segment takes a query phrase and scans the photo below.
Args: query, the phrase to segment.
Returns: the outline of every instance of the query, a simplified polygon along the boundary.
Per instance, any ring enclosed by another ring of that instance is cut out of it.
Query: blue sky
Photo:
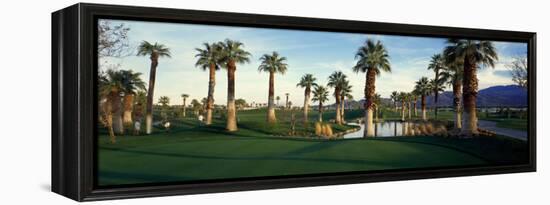
[[[355,63],[354,54],[367,38],[382,41],[389,53],[392,73],[381,73],[376,82],[376,91],[386,98],[393,91],[411,91],[416,80],[423,76],[433,78],[434,74],[431,70],[427,70],[430,58],[433,54],[441,52],[445,44],[445,38],[434,38],[326,32],[219,26],[131,21],[110,20],[115,24],[122,23],[130,27],[129,38],[131,45],[136,48],[142,40],[161,43],[171,48],[172,58],[160,58],[155,87],[155,103],[161,95],[170,97],[172,104],[181,104],[180,94],[185,93],[189,94],[191,99],[200,99],[207,96],[208,72],[195,67],[195,48],[201,47],[204,42],[212,43],[228,38],[243,42],[246,50],[252,54],[250,64],[238,65],[236,76],[236,98],[245,98],[248,102],[267,103],[268,73],[261,73],[256,70],[260,63],[259,58],[264,54],[276,51],[288,59],[288,72],[284,75],[275,75],[275,95],[284,99],[284,93],[290,93],[290,100],[295,105],[301,105],[303,101],[303,89],[295,87],[300,77],[306,73],[313,73],[319,84],[326,84],[328,76],[333,72],[339,70],[347,75],[353,88],[354,99],[362,99],[365,77],[364,73],[354,73],[351,69]],[[513,84],[511,77],[505,65],[514,56],[527,54],[527,43],[495,42],[499,57],[499,61],[494,68],[484,68],[478,71],[479,84],[480,90],[491,86]],[[148,83],[150,61],[148,57],[129,56],[122,58],[110,58],[100,59],[100,63],[112,63],[121,65],[120,69],[130,69],[143,74],[142,79]],[[227,75],[225,70],[219,70],[216,77],[215,104],[225,104],[227,95]],[[332,97],[328,103],[334,103]]]

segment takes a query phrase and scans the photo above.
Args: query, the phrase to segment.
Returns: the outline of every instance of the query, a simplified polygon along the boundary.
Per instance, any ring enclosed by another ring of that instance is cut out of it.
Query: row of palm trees
[[[434,55],[428,68],[434,71],[435,76],[432,82],[426,83],[427,79],[423,78],[416,83],[413,95],[402,95],[402,99],[411,99],[421,96],[423,113],[423,119],[425,119],[425,98],[430,92],[434,94],[437,105],[438,93],[442,91],[446,82],[451,79],[455,101],[456,113],[459,113],[460,97],[463,99],[466,124],[463,128],[464,133],[468,134],[477,133],[477,118],[475,112],[475,101],[477,93],[477,83],[476,70],[481,66],[488,66],[493,67],[495,62],[498,58],[494,47],[490,41],[454,39],[448,39],[447,46],[441,54]],[[244,45],[237,41],[227,39],[223,42],[205,43],[203,48],[197,48],[197,59],[196,66],[209,72],[208,92],[205,121],[207,125],[212,123],[212,112],[214,100],[215,78],[216,71],[223,67],[227,72],[228,78],[227,116],[226,129],[230,131],[237,131],[235,100],[235,74],[238,64],[249,63],[251,54],[243,49]],[[365,136],[374,136],[373,115],[375,96],[376,77],[383,72],[391,72],[388,52],[382,42],[369,39],[356,52],[355,57],[357,61],[352,70],[357,73],[365,73],[364,97],[365,121]],[[151,61],[146,106],[146,133],[150,134],[152,130],[152,111],[155,79],[160,57],[171,57],[170,49],[161,44],[143,41],[138,48],[138,56],[149,56]],[[276,122],[274,96],[275,74],[284,74],[288,67],[285,57],[281,56],[276,52],[262,56],[259,71],[269,73],[269,84],[267,121],[271,123]],[[310,99],[319,103],[319,112],[322,113],[322,105],[328,98],[328,88],[316,84],[316,78],[311,74],[305,74],[296,86],[304,88],[304,119],[307,123]],[[343,101],[351,94],[351,86],[342,71],[337,71],[329,76],[328,86],[334,89],[333,95],[336,101],[336,114],[335,123],[343,124]],[[112,95],[121,91],[114,89],[106,95]],[[398,95],[392,94],[393,99]],[[116,101],[116,97],[109,100]],[[140,87],[144,87],[143,83]]]
[[[112,142],[116,142],[115,134],[124,134],[125,128],[132,125],[134,117],[139,117],[143,114],[140,112],[134,112],[134,110],[142,110],[144,102],[141,102],[145,95],[145,83],[140,79],[141,73],[137,73],[130,70],[117,70],[109,69],[104,72],[101,72],[98,77],[99,87],[99,96],[100,102],[99,106],[100,110],[100,120],[108,129]],[[137,99],[137,103],[133,101]]]
[[[395,108],[397,111],[397,102],[401,101],[402,109],[402,120],[405,120],[405,109],[408,109],[410,114],[410,104],[412,97],[415,103],[417,95],[421,97],[422,120],[427,120],[426,113],[426,97],[433,94],[434,96],[434,110],[435,118],[437,118],[437,107],[438,95],[444,90],[446,83],[452,87],[453,97],[453,104],[455,115],[454,126],[461,131],[461,135],[470,136],[478,134],[476,106],[476,101],[478,89],[477,69],[485,67],[493,67],[498,58],[497,52],[491,41],[455,39],[448,39],[446,43],[447,45],[441,53],[432,56],[428,69],[433,70],[435,74],[434,78],[430,80],[426,77],[421,77],[415,84],[413,91],[409,93],[393,91],[390,97],[394,103]],[[463,125],[462,115],[465,116]]]

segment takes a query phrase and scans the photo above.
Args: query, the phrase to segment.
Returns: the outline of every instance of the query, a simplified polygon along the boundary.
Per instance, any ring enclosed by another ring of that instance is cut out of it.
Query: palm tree
[[[399,92],[399,93],[398,97],[401,102],[401,121],[405,121],[405,110],[407,106],[406,107],[407,97],[407,93],[403,92]]]
[[[319,102],[318,108],[319,116],[319,122],[322,122],[323,108],[323,103],[327,101],[328,101],[328,97],[329,93],[326,87],[322,86],[315,86],[314,90],[313,91],[313,96],[312,101],[315,102]]]
[[[288,109],[289,105],[289,93],[285,93],[286,98],[285,109]]]
[[[182,111],[183,112],[182,115],[184,117],[186,117],[186,99],[190,96],[187,94],[181,94],[182,100],[183,98]]]
[[[462,108],[461,104],[462,90],[463,70],[463,66],[462,64],[463,63],[450,61],[447,66],[448,71],[450,75],[448,83],[452,87],[453,95],[453,105],[455,113],[455,123],[454,125],[455,129],[461,129],[462,127]]]
[[[316,82],[315,84],[316,78],[311,74],[305,74],[297,85],[297,87],[305,88],[304,95],[304,111],[303,109],[304,117],[304,123],[307,123],[308,121],[308,112],[311,94],[311,88],[317,86]]]
[[[395,110],[396,112],[398,108],[397,109],[397,105],[398,97],[397,99],[398,93],[397,91],[393,91],[390,96],[390,99],[393,101]]]
[[[464,111],[464,123],[461,131],[463,135],[470,136],[478,134],[476,108],[476,102],[478,89],[477,74],[477,67],[494,67],[496,61],[498,61],[498,57],[496,49],[491,41],[458,39],[449,39],[447,42],[448,46],[445,48],[444,53],[445,57],[451,62],[463,63],[463,76],[462,83]]]
[[[443,70],[444,73],[445,65],[445,58],[440,54],[434,54],[431,58],[430,63],[428,66],[428,70],[433,70],[435,75],[433,79],[437,82],[443,82],[446,80],[441,80],[440,78],[440,74]],[[438,103],[439,89],[440,91],[439,85],[443,83],[437,83],[439,84],[434,84],[434,88],[433,86],[434,92],[434,110],[435,118],[437,119],[438,112],[437,107],[438,109]]]
[[[250,62],[249,58],[251,54],[243,49],[244,46],[241,42],[227,39],[223,42],[219,42],[222,47],[220,57],[220,62],[223,67],[227,70],[228,77],[228,81],[227,114],[227,119],[226,130],[231,131],[238,131],[236,115],[235,98],[235,72],[237,68],[236,65]]]
[[[281,96],[276,96],[277,104],[278,107],[280,104],[279,105],[280,97]]]
[[[412,97],[413,105],[414,112],[414,116],[417,117],[417,103],[419,94],[418,93],[415,88],[411,93]]]
[[[434,95],[434,99],[435,97],[435,95],[444,91],[445,85],[446,82],[444,81],[440,78],[440,80],[432,79],[429,80],[430,85],[432,89],[432,91],[431,91]],[[438,108],[437,104],[434,103],[434,108],[433,106],[434,112],[434,118],[438,117],[437,116],[437,108]]]
[[[218,43],[209,44],[207,43],[203,43],[204,49],[196,48],[195,49],[198,53],[194,56],[198,58],[195,66],[200,67],[203,71],[208,70],[209,72],[208,93],[206,109],[206,115],[205,124],[209,126],[212,122],[212,113],[214,105],[214,100],[215,80],[216,70],[220,69],[219,63],[220,59],[222,46]]]
[[[162,109],[161,116],[162,116],[164,121],[166,121],[168,116],[167,110],[169,105],[169,98],[166,96],[161,96],[159,99],[158,104],[160,104]]]
[[[145,111],[145,107],[147,99],[147,92],[144,90],[137,92],[134,98],[134,103],[135,101],[133,112],[133,118],[136,120],[141,122]],[[139,134],[139,132],[135,133],[138,134]]]
[[[341,118],[342,122],[345,122],[345,99],[348,98],[353,98],[352,94],[351,96],[352,89],[352,85],[349,84],[349,81],[346,80],[343,87],[342,88],[340,96],[341,100]]]
[[[365,92],[364,92],[366,101],[364,106],[366,111],[365,114],[365,129],[364,136],[374,136],[373,115],[372,104],[375,92],[375,83],[376,77],[383,71],[387,72],[391,72],[388,52],[384,46],[380,41],[375,42],[369,39],[365,43],[363,46],[359,48],[354,58],[358,60],[356,64],[353,68],[353,71],[366,73]]]
[[[201,103],[196,99],[193,99],[191,102],[191,107],[195,116],[199,116],[200,111],[202,107]]]
[[[423,120],[427,120],[426,113],[426,96],[430,95],[430,94],[432,91],[432,87],[427,77],[423,77],[417,81],[415,87],[415,92],[422,97],[421,98],[421,102],[422,118]]]
[[[116,143],[116,138],[114,129],[115,123],[113,122],[114,116],[118,116],[120,121],[117,125],[122,125],[122,121],[120,117],[120,103],[121,105],[120,97],[120,93],[123,88],[122,83],[120,79],[120,73],[113,70],[108,70],[99,74],[99,92],[100,102],[99,106],[103,114],[102,114],[101,118],[107,128],[108,129],[111,143]]]
[[[154,88],[156,75],[156,71],[158,64],[158,59],[161,57],[171,57],[170,50],[165,45],[156,43],[152,44],[146,41],[144,41],[139,45],[137,55],[140,56],[149,56],[151,61],[148,88],[147,102],[146,109],[146,133],[151,135],[152,131],[153,113],[152,114],[153,106]]]
[[[408,114],[408,119],[410,120],[412,117],[411,113],[412,111],[412,107],[411,105],[414,98],[414,97],[412,93],[413,92],[408,92],[410,93],[406,93],[407,104]]]
[[[336,109],[336,113],[335,122],[338,124],[342,124],[341,113],[341,93],[342,89],[346,84],[346,79],[347,77],[343,72],[339,71],[335,71],[330,76],[329,75],[327,87],[332,87],[334,88],[334,92],[333,94],[335,98],[336,104],[335,103]]]
[[[274,102],[274,95],[275,73],[279,73],[284,75],[286,71],[288,66],[285,62],[287,60],[286,57],[280,56],[275,50],[271,55],[265,54],[259,59],[261,63],[258,68],[258,72],[269,72],[269,85],[268,100],[268,104],[267,123],[276,123],[275,107]]]
[[[122,86],[122,91],[124,95],[123,104],[123,111],[124,109],[123,118],[123,124],[127,127],[132,127],[133,122],[132,115],[133,108],[134,102],[134,98],[137,92],[146,90],[146,86],[140,77],[142,73],[136,72],[131,71],[133,70],[120,70],[121,80]]]

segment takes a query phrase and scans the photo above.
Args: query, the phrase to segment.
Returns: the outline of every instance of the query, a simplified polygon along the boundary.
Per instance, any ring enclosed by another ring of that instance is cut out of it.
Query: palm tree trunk
[[[182,116],[185,117],[186,117],[186,98],[183,98],[183,106],[182,110],[183,108],[183,112]]]
[[[146,134],[151,134],[152,132],[153,116],[153,108],[154,92],[154,88],[156,75],[156,71],[158,64],[158,53],[152,53],[150,58],[151,62],[150,71],[149,77],[150,77],[148,87],[147,103],[146,108]]]
[[[336,111],[335,122],[338,124],[342,124],[341,117],[341,109],[340,92],[340,88],[336,87],[335,90],[336,109]]]
[[[439,76],[439,70],[437,67],[435,70],[435,83],[434,90],[435,88],[434,99],[434,116],[436,120],[438,116],[438,102],[439,90],[438,86]]]
[[[374,108],[375,122],[379,122],[378,114],[379,114],[378,106],[377,104]],[[376,129],[375,130],[375,135],[376,133]],[[374,127],[376,128],[376,126]]]
[[[426,97],[427,96],[423,95],[421,97],[421,104],[422,114],[422,118],[425,122],[427,120],[426,113]]]
[[[411,110],[412,106],[411,108],[411,102],[410,101],[406,104],[408,104],[408,119],[411,119],[411,112],[412,108]]]
[[[461,134],[468,136],[477,135],[478,133],[476,109],[477,88],[478,86],[476,70],[476,65],[469,62],[467,57],[464,64],[463,88],[464,118],[464,124],[462,128]]]
[[[342,123],[345,123],[346,121],[344,118],[344,112],[346,104],[346,103],[345,99],[346,100],[344,96],[340,96],[340,121],[341,119]]]
[[[462,115],[461,102],[461,97],[462,93],[461,92],[462,86],[462,82],[458,81],[456,81],[453,85],[453,94],[454,98],[453,99],[455,111],[455,129],[461,129],[462,127]]]
[[[289,96],[287,93],[286,98],[285,110],[288,109],[289,105]]]
[[[131,128],[133,123],[132,114],[133,108],[134,94],[126,94],[124,97],[124,106],[123,123],[126,128]]]
[[[405,112],[406,106],[405,101],[402,101],[401,104],[402,105],[401,108],[402,106],[401,115],[402,121],[405,121]]]
[[[267,122],[270,123],[275,123],[277,122],[275,113],[274,102],[274,72],[269,72],[269,83],[268,102],[268,107]]]
[[[113,122],[112,105],[111,98],[112,97],[108,96],[106,101],[103,105],[103,110],[105,118],[106,124],[107,129],[108,129],[110,140],[111,143],[116,143],[116,136],[113,129]]]
[[[114,93],[111,93],[112,104],[113,124],[113,128],[115,133],[118,134],[124,134],[124,127],[122,115],[123,115],[122,105],[121,98],[118,92]]]
[[[375,90],[375,82],[376,74],[374,69],[370,68],[368,69],[367,69],[365,86],[365,90],[364,90],[366,102],[365,103],[365,126],[364,137],[371,137],[375,135],[375,133],[373,123],[373,105]]]
[[[319,122],[322,122],[323,121],[322,117],[323,113],[323,105],[321,101],[319,103],[319,109],[318,107],[319,115]]]
[[[210,64],[209,69],[209,82],[208,93],[206,111],[206,120],[205,124],[207,125],[211,125],[212,123],[212,114],[214,102],[214,98],[215,80],[215,73],[216,65],[214,64]]]
[[[414,111],[414,116],[417,117],[417,100],[416,96],[413,103]]]
[[[238,130],[237,125],[236,113],[235,100],[235,73],[236,69],[235,62],[231,61],[228,64],[227,68],[228,78],[228,84],[227,111],[227,121],[226,130],[231,131],[236,131]]]
[[[304,97],[304,123],[307,124],[308,122],[308,114],[310,98],[310,86],[306,87]]]

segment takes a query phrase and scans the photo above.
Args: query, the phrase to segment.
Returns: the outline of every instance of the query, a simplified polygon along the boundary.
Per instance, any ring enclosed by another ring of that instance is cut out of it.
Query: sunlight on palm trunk
[[[373,105],[375,90],[375,86],[376,74],[374,69],[370,68],[369,68],[366,73],[365,100],[366,98],[365,107],[365,111],[366,109],[365,116],[365,130],[364,137],[371,137],[375,135],[373,123]]]
[[[158,65],[158,54],[152,52],[151,57],[150,75],[147,99],[146,112],[146,134],[152,134],[153,114],[154,89],[156,74],[156,69]]]
[[[212,115],[214,104],[214,96],[215,85],[216,65],[214,64],[210,64],[209,69],[209,78],[208,95],[207,99],[206,116],[206,120],[205,124],[207,125],[211,125],[212,123]]]
[[[237,125],[236,110],[235,101],[235,75],[236,67],[234,62],[230,61],[227,66],[228,67],[227,71],[228,77],[228,84],[227,111],[227,119],[226,130],[231,131],[236,131],[238,130]]]
[[[275,123],[277,122],[274,104],[274,72],[269,72],[269,84],[268,103],[268,112],[267,119],[268,123]]]

